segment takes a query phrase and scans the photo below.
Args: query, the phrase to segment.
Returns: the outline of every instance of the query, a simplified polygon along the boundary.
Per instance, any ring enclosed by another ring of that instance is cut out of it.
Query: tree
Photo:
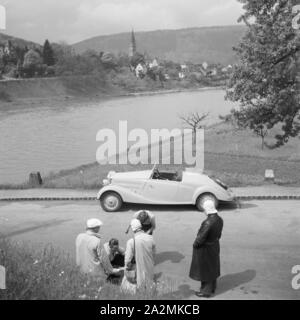
[[[254,132],[255,132],[256,135],[261,138],[261,148],[263,151],[265,143],[265,138],[268,134],[268,129],[266,129],[264,125],[260,125],[262,126],[257,126]]]
[[[23,67],[23,72],[27,75],[25,76],[31,77],[35,75],[39,70],[39,69],[42,64],[42,59],[40,55],[36,50],[32,49],[25,54],[24,58]]]
[[[106,69],[115,69],[117,65],[117,60],[113,53],[107,52],[106,52],[101,55],[101,61],[103,65]]]
[[[55,63],[54,52],[48,40],[46,40],[43,47],[43,51],[42,53],[43,59],[43,63],[49,66],[53,66]]]
[[[37,51],[33,49],[31,49],[25,54],[24,58],[24,62],[23,66],[32,65],[38,65],[42,63],[42,61],[41,57]]]
[[[201,123],[208,117],[209,113],[205,113],[201,115],[197,112],[192,112],[186,116],[182,115],[178,117],[186,124],[194,130],[192,131],[196,132],[197,129],[201,129],[202,127]]]
[[[238,47],[234,48],[240,61],[235,67],[227,88],[227,98],[233,101],[239,101],[241,106],[238,111],[234,110],[234,115],[240,123],[243,122],[244,127],[248,127],[255,132],[259,132],[261,128],[268,129],[280,127],[280,132],[275,136],[276,142],[273,147],[278,147],[288,142],[289,138],[297,136],[300,131],[300,114],[299,89],[297,81],[297,68],[299,68],[300,34],[295,31],[292,26],[293,15],[292,10],[293,2],[289,0],[238,0],[244,4],[245,13],[238,21],[244,21],[247,26],[247,31]]]
[[[17,63],[18,63],[22,64],[24,61],[24,57],[27,51],[28,51],[27,47],[24,47],[16,46],[15,50],[17,59]]]
[[[59,43],[54,43],[53,42],[52,47],[54,54],[55,62],[58,63],[59,63],[63,60],[70,58],[73,54],[74,56],[74,49],[69,45],[65,42],[61,42]]]
[[[130,59],[128,55],[128,54],[123,53],[119,53],[117,57],[117,62],[118,66],[122,68],[123,67],[128,67],[130,64]]]
[[[143,64],[145,63],[145,59],[144,55],[141,54],[137,52],[131,57],[130,61],[130,65],[135,69],[139,63]]]
[[[202,128],[202,124],[201,124],[209,115],[209,113],[204,113],[201,115],[197,112],[192,112],[185,116],[186,115],[180,115],[179,117],[182,121],[183,123],[188,125],[193,131],[193,145],[195,145],[196,141],[196,135],[197,129],[201,129]]]

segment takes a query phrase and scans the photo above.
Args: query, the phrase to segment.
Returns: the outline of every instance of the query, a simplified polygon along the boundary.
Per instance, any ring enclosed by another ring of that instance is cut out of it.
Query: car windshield
[[[155,171],[157,170],[157,164],[154,164],[153,169],[152,167],[151,173],[149,178],[152,179]]]
[[[182,172],[180,171],[168,171],[158,170],[158,166],[156,165],[152,168],[150,179],[159,180],[164,180],[175,181],[179,182],[182,181]]]

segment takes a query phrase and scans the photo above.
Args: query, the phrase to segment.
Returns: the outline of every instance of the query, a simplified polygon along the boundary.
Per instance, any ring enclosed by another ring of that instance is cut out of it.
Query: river
[[[135,128],[142,128],[146,130],[165,128],[170,129],[183,127],[182,121],[179,119],[179,115],[185,115],[196,111],[200,113],[209,112],[209,116],[205,123],[211,124],[219,121],[219,115],[225,115],[236,105],[224,100],[225,91],[216,89],[199,91],[162,94],[155,95],[120,98],[98,102],[75,103],[71,104],[64,102],[40,106],[35,105],[31,108],[3,110],[0,104],[0,184],[23,182],[27,180],[30,172],[40,171],[43,176],[49,173],[78,166],[96,161],[96,151],[100,144],[96,140],[96,134],[100,129],[109,128],[114,130],[118,133],[119,120],[128,120],[128,130]]]

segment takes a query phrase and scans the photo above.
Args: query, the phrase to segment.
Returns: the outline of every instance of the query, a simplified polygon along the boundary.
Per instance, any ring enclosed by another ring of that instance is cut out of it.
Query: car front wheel
[[[199,211],[203,211],[203,205],[205,201],[209,200],[213,201],[216,209],[218,206],[218,199],[211,193],[204,193],[197,198],[196,202],[196,206]]]
[[[113,212],[118,211],[121,207],[123,202],[122,199],[119,194],[118,194],[114,192],[106,192],[101,196],[100,201],[101,206],[105,211],[109,212]]]

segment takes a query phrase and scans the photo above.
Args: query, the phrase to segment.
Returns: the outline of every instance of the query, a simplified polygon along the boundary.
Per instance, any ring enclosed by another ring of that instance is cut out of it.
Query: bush
[[[89,55],[89,51],[83,55],[71,55],[66,57],[62,57],[55,66],[55,75],[60,76],[79,75],[78,76],[98,73],[99,74],[105,74],[102,63],[100,57],[94,56]]]
[[[27,299],[78,299],[84,294],[88,297],[92,295],[95,297],[101,284],[96,285],[96,282],[89,283],[87,279],[74,267],[74,262],[62,253],[55,250],[50,246],[45,247],[42,251],[37,251],[27,246],[18,246],[5,240],[1,240],[1,245],[0,258],[1,264],[7,269],[6,280],[6,285],[7,289],[0,291],[0,299]]]
[[[45,76],[46,72],[46,71],[48,67],[46,64],[41,64],[37,66],[36,71],[38,75],[39,76]]]
[[[46,73],[44,73],[48,76],[54,76],[55,74],[55,70],[54,66],[48,66],[46,70]]]
[[[107,52],[105,52],[107,53],[103,53],[101,57],[101,61],[104,67],[109,70],[117,67],[117,60],[113,53]]]
[[[130,91],[134,91],[139,85],[139,79],[136,78],[132,73],[128,72],[127,73],[123,73],[115,74],[114,77],[111,73],[111,80],[113,84],[123,89]]]
[[[12,78],[17,78],[18,74],[18,71],[16,67],[14,66],[10,66],[8,72],[6,74],[7,77]]]

